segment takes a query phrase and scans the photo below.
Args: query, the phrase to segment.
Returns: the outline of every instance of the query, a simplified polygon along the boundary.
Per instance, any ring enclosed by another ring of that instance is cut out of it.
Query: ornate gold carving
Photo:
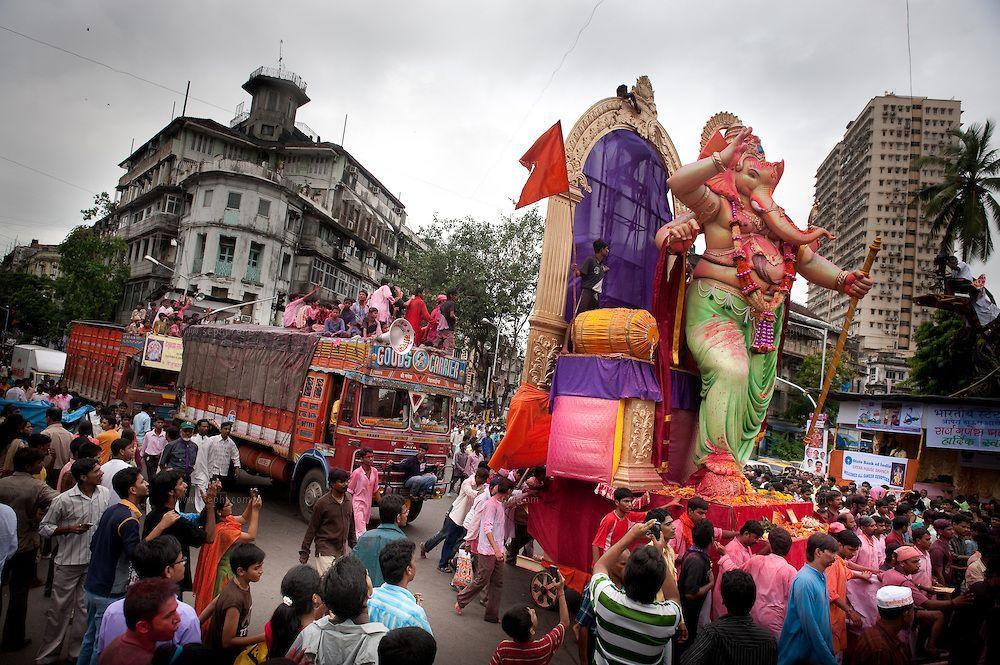
[[[529,382],[539,388],[544,390],[550,387],[556,358],[559,352],[561,341],[556,337],[539,331],[531,346],[528,375]]]
[[[636,403],[633,407],[631,417],[631,425],[632,431],[629,443],[633,457],[632,462],[650,461],[651,457],[653,436],[654,402],[643,400]]]
[[[724,136],[728,133],[727,129],[742,128],[743,124],[739,117],[727,111],[717,112],[706,123],[701,134],[700,149],[704,149],[705,146],[718,129],[723,131]]]
[[[616,129],[629,129],[648,141],[665,161],[664,165],[668,173],[672,173],[681,166],[678,154],[667,132],[658,121],[653,89],[647,76],[641,76],[631,90],[635,97],[638,113],[628,100],[617,97],[607,98],[596,103],[581,116],[570,131],[565,143],[570,184],[588,192],[592,190],[583,173],[583,166],[590,151],[601,137]]]

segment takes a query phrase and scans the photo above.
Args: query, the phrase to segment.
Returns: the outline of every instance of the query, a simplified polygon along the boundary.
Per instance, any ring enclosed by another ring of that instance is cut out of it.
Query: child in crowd
[[[503,629],[511,639],[502,641],[498,644],[489,665],[512,665],[526,663],[533,665],[548,665],[563,643],[569,624],[569,615],[564,588],[565,582],[561,575],[552,585],[557,595],[560,622],[550,631],[540,638],[535,639],[538,622],[534,608],[520,606],[507,611],[502,618],[501,625]]]
[[[230,565],[234,575],[223,588],[215,601],[215,607],[205,641],[205,645],[224,658],[222,662],[231,663],[244,648],[265,640],[265,634],[249,635],[249,626],[252,604],[250,585],[259,581],[263,573],[264,551],[252,543],[241,543],[233,548],[230,555]]]

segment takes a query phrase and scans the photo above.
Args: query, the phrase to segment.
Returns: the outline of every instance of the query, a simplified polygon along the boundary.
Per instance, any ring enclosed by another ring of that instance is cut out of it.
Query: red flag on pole
[[[526,168],[531,172],[514,209],[520,208],[552,195],[568,192],[569,188],[565,151],[561,126],[561,121],[557,121],[553,126],[540,136],[519,161]]]

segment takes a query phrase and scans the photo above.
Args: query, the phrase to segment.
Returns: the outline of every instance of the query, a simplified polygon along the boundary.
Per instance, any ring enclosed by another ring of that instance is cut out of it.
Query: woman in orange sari
[[[262,501],[254,488],[251,493],[246,509],[240,517],[234,517],[232,513],[233,504],[223,492],[218,493],[213,508],[216,512],[216,528],[214,541],[200,547],[193,585],[196,612],[200,614],[218,594],[224,584],[232,575],[229,560],[229,553],[232,547],[243,542],[253,542],[256,538]],[[248,526],[246,533],[242,530],[244,525]]]

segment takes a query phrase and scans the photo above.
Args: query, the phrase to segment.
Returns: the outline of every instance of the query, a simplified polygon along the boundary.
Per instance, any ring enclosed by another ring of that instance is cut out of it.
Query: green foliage
[[[0,274],[0,305],[9,309],[8,334],[17,339],[18,343],[36,342],[46,345],[52,344],[63,336],[58,324],[59,310],[55,297],[55,283],[50,278],[31,274],[6,271]],[[7,313],[0,310],[0,316],[6,317]]]
[[[931,321],[921,324],[915,333],[916,351],[910,361],[911,372],[907,383],[909,387],[919,394],[949,395],[968,386],[995,368],[996,361],[980,346],[984,344],[980,336],[971,330],[961,316],[944,310],[936,310]],[[984,386],[985,394],[996,393],[997,386],[995,382]]]
[[[767,450],[767,456],[790,461],[801,461],[804,457],[805,448],[803,436],[788,432],[772,432],[768,434],[770,441],[770,445]]]
[[[94,206],[80,211],[85,221],[99,220],[113,212],[116,206],[107,192],[103,192],[94,196]]]
[[[812,389],[820,385],[821,373],[824,377],[832,362],[832,351],[828,349],[826,368],[821,370],[822,358],[822,353],[818,351],[804,358],[793,379],[795,383],[808,390]],[[788,407],[784,415],[787,420],[797,423],[804,423],[812,410],[812,405],[798,390],[793,390],[790,394]],[[850,368],[850,360],[842,355],[837,367],[831,390],[838,390],[841,385],[851,381],[853,374]],[[824,407],[823,411],[827,414],[829,423],[835,419],[839,406],[835,401],[828,400]]]
[[[129,267],[125,258],[127,247],[123,239],[117,236],[102,237],[90,226],[80,226],[75,228],[59,246],[61,275],[55,282],[55,292],[60,302],[58,323],[64,330],[71,321],[79,319],[102,320],[111,320],[122,296],[125,284],[129,276]]]
[[[544,219],[533,209],[521,215],[505,217],[496,223],[471,218],[455,219],[436,219],[419,232],[428,249],[413,251],[401,267],[399,281],[403,288],[409,290],[418,285],[426,289],[429,308],[434,308],[433,297],[455,287],[458,291],[458,337],[480,353],[493,343],[496,332],[495,328],[482,322],[483,318],[494,322],[500,314],[502,332],[510,335],[531,310],[539,268]]]
[[[930,166],[941,168],[944,174],[942,182],[926,186],[918,194],[919,199],[926,204],[925,212],[932,222],[932,232],[943,232],[941,247],[943,251],[951,253],[956,240],[960,243],[964,261],[974,257],[984,262],[988,261],[994,250],[990,227],[990,219],[1000,230],[1000,204],[993,195],[1000,193],[1000,151],[990,147],[994,125],[991,120],[982,125],[977,123],[964,130],[956,128],[947,132],[957,140],[945,146],[940,156],[930,156],[918,159],[913,168],[920,169]]]

